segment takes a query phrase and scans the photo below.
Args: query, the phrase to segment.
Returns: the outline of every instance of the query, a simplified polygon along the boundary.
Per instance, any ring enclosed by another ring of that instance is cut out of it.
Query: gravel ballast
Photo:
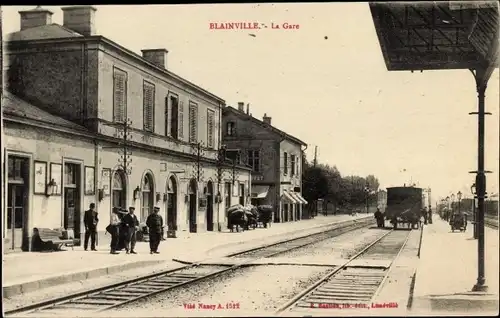
[[[104,314],[108,317],[141,317],[211,316],[228,316],[271,315],[281,305],[325,275],[334,268],[295,266],[256,266],[240,269],[200,283],[157,295],[150,298]]]

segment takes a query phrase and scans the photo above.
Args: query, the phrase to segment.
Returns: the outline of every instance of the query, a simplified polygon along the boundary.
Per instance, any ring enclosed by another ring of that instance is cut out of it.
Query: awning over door
[[[282,199],[286,199],[284,200],[288,201],[293,204],[298,203],[296,199],[287,191],[286,190],[283,192]]]
[[[294,199],[295,200],[297,204],[303,204],[303,203],[297,196],[295,192],[291,191],[289,192],[288,192]]]
[[[252,190],[251,197],[255,199],[261,199],[266,198],[267,195],[269,190],[269,186],[252,186]]]
[[[295,196],[304,204],[308,204],[308,202],[303,198],[299,192],[294,192]]]

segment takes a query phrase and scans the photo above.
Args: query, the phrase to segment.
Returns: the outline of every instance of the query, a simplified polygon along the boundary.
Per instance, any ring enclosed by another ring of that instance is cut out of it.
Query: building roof
[[[53,23],[53,24],[30,28],[23,30],[11,33],[6,36],[7,41],[16,41],[35,40],[48,39],[63,38],[80,37],[84,37],[82,35],[62,26],[58,24]]]
[[[498,40],[499,36],[498,5],[497,1],[486,1],[464,2],[459,1],[405,2],[376,2],[369,3],[373,21],[388,71],[410,70],[467,69],[476,69],[491,66],[498,67]]]
[[[91,132],[85,127],[51,114],[29,103],[7,91],[4,90],[3,94],[2,109],[4,115],[27,119],[54,126],[63,127],[74,130]]]
[[[244,119],[250,119],[255,123],[280,135],[286,138],[287,139],[297,143],[301,145],[307,146],[307,144],[299,139],[286,133],[283,131],[271,125],[269,125],[258,119],[245,113],[238,110],[230,106],[227,106],[223,108],[223,113],[227,111],[228,111]]]
[[[84,36],[65,27],[55,23],[47,25],[31,28],[7,34],[6,37],[7,41],[10,42],[7,48],[11,47],[13,42],[20,41],[32,41],[32,43],[49,44],[57,45],[59,43],[63,43],[71,41],[98,41],[101,43],[106,44],[136,60],[150,68],[160,72],[193,88],[216,100],[221,104],[225,103],[224,99],[195,84],[168,70],[158,66],[145,59],[140,55],[122,46],[108,38],[100,35],[90,36]]]

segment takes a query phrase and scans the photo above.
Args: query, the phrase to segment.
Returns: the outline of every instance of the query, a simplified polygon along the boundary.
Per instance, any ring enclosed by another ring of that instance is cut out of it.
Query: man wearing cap
[[[139,225],[139,221],[134,213],[135,209],[134,207],[129,207],[129,209],[128,214],[124,215],[123,219],[122,220],[123,223],[126,227],[127,233],[126,237],[125,244],[126,253],[137,254],[134,250],[136,242],[136,231]]]
[[[159,254],[158,249],[160,243],[161,237],[161,233],[163,225],[163,219],[159,213],[160,207],[154,207],[153,211],[154,212],[147,217],[146,224],[148,228],[149,236],[150,252],[151,254],[156,253],[154,254]]]
[[[87,251],[89,238],[91,242],[91,250],[96,252],[96,243],[97,225],[99,220],[98,218],[98,214],[95,210],[95,203],[90,203],[89,210],[85,211],[84,218],[85,233],[84,242],[84,250]]]

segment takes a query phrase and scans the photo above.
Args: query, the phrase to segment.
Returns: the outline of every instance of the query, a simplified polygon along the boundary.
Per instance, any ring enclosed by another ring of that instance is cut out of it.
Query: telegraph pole
[[[198,182],[202,181],[203,177],[203,169],[201,161],[202,157],[204,153],[202,141],[192,145],[196,159],[195,164],[194,162],[193,176],[197,181]]]
[[[132,124],[132,120],[128,119],[123,123],[122,131],[118,133],[118,137],[121,133],[122,142],[122,146],[120,150],[121,152],[120,158],[118,160],[120,163],[124,173],[131,176],[132,168],[129,164],[133,161],[130,157],[132,154],[129,148],[128,143],[132,137],[130,133],[129,129]]]
[[[313,166],[316,167],[317,163],[317,148],[319,147],[315,146],[314,158],[313,162]]]

